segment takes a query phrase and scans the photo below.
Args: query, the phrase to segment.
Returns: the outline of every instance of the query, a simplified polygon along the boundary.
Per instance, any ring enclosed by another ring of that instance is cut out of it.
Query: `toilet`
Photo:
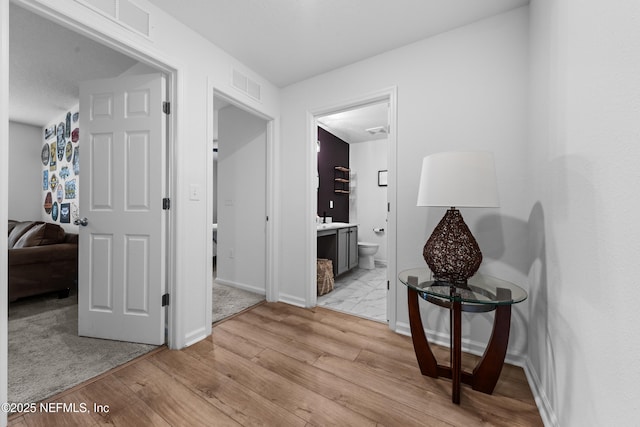
[[[374,269],[374,256],[378,250],[379,244],[367,242],[358,242],[358,249],[359,259],[358,264],[359,268],[366,269]]]

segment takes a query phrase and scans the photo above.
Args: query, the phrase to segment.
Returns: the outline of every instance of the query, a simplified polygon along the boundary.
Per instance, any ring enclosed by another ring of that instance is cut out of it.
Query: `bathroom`
[[[318,118],[318,199],[317,203],[318,237],[318,258],[333,258],[328,253],[341,245],[334,243],[332,229],[353,231],[348,237],[353,241],[357,229],[357,258],[353,257],[356,246],[352,241],[351,258],[341,268],[342,260],[337,260],[338,266],[333,265],[334,287],[332,291],[318,297],[317,304],[323,307],[382,322],[387,322],[387,242],[388,236],[387,219],[388,121],[388,102],[379,102]]]

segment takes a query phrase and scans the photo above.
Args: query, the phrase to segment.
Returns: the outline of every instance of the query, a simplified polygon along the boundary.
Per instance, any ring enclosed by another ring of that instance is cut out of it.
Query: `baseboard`
[[[257,287],[241,283],[227,280],[219,278],[213,280],[220,284],[226,285],[232,287],[250,292],[259,294],[266,295],[266,289]]]
[[[207,336],[206,329],[203,325],[203,327],[191,332],[185,336],[185,340],[184,341],[185,343],[184,347],[188,347],[206,338]]]
[[[462,351],[479,356],[483,356],[487,343],[482,343],[472,340],[466,339],[462,339]],[[448,348],[450,344],[449,334],[428,330],[425,329],[428,341]],[[525,357],[521,354],[511,353],[507,352],[505,359],[506,363],[524,368],[525,366]],[[396,322],[396,332],[403,335],[411,336],[410,325],[404,322]]]
[[[557,417],[540,382],[538,375],[531,364],[530,359],[527,358],[524,368],[525,374],[543,422],[546,427],[555,427],[559,426]]]
[[[286,294],[280,293],[278,300],[280,302],[282,302],[291,305],[303,308],[307,308],[306,301],[304,298],[299,298],[299,297]]]

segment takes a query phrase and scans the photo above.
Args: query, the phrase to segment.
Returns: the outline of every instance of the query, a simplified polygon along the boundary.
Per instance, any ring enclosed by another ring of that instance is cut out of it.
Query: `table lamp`
[[[423,256],[435,279],[458,284],[466,284],[468,278],[474,275],[482,262],[482,254],[478,245],[457,207],[499,207],[497,184],[493,154],[489,152],[446,152],[429,155],[423,159],[417,202],[417,206],[432,206],[449,208],[428,239],[423,250]]]

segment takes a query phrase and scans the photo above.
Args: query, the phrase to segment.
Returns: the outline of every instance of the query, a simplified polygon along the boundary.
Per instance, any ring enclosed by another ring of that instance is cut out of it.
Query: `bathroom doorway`
[[[326,229],[326,223],[345,222],[352,229],[357,226],[358,262],[353,267],[339,273],[334,269],[334,287],[332,291],[317,297],[316,305],[381,322],[395,323],[395,294],[389,291],[389,279],[395,270],[395,225],[392,217],[394,213],[395,188],[389,186],[394,169],[395,155],[395,130],[392,123],[395,116],[394,91],[384,96],[374,97],[349,105],[345,105],[315,114],[314,121],[317,127],[316,160],[318,167],[316,179],[316,212],[321,224],[318,228]],[[330,155],[336,150],[348,151],[347,165],[334,163],[345,163],[344,159],[334,160]],[[317,243],[316,254],[320,257],[327,252],[323,244]],[[332,175],[335,166],[342,167],[344,175],[337,178]],[[319,243],[324,236],[316,239]]]

